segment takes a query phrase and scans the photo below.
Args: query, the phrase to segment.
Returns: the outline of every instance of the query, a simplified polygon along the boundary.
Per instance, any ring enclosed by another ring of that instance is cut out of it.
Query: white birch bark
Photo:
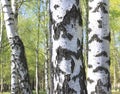
[[[17,28],[15,24],[14,13],[12,11],[10,0],[1,0],[2,5],[3,9],[5,23],[7,32],[7,35],[11,49],[11,62],[15,62],[13,63],[15,64],[10,66],[16,67],[18,73],[18,77],[22,94],[31,94],[32,92],[30,86],[29,76],[28,71],[27,63],[25,55],[24,46],[16,31],[17,31]],[[11,94],[15,94],[14,92],[12,93],[11,91]]]
[[[86,83],[85,70],[83,62],[82,45],[82,37],[83,39],[82,32],[82,21],[80,9],[79,0],[50,0],[50,23],[51,21],[50,27],[52,35],[51,34],[52,40],[52,55],[53,73],[53,93],[51,94],[87,94],[86,87]]]
[[[108,8],[109,4],[109,0],[89,0],[89,22],[88,43],[89,50],[88,53],[88,81],[87,86],[88,94],[111,94],[110,89],[111,88],[110,81],[110,71],[109,69],[110,65],[110,61],[109,44],[110,40],[109,23],[109,16],[108,18],[109,13]]]
[[[19,87],[18,78],[18,74],[15,64],[15,62],[11,62],[11,93],[14,94],[18,94],[19,92]],[[15,15],[19,13],[18,12],[16,0],[11,0],[11,5],[14,17],[14,20],[16,28],[17,28],[17,23],[18,17]]]
[[[38,71],[39,67],[38,69],[38,63],[39,59],[37,58],[39,58],[38,53],[39,49],[38,51],[38,47],[36,49],[36,94],[39,94],[39,82]],[[36,45],[38,46],[38,44]]]

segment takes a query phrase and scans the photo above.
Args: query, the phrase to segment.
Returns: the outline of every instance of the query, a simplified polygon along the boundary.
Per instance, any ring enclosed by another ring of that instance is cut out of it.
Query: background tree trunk
[[[109,13],[108,8],[109,4],[109,0],[89,0],[89,22],[88,41],[89,45],[88,43],[89,50],[88,55],[88,85],[87,83],[88,94],[110,94],[111,92],[110,75],[110,69],[109,71],[110,63],[110,59],[109,44],[110,40],[109,23],[109,16],[108,18]]]
[[[3,68],[2,55],[2,44],[3,30],[3,13],[1,3],[0,1],[0,52],[1,58],[0,56],[1,69],[1,75],[0,73],[1,77],[1,82],[0,86],[1,84],[1,89],[0,89],[2,94],[3,90]]]
[[[13,62],[12,65],[13,63],[15,64],[11,66],[16,67],[18,73],[18,77],[21,88],[21,90],[22,94],[31,94],[32,92],[30,87],[30,83],[28,71],[27,60],[26,61],[25,51],[23,43],[19,37],[16,31],[17,31],[17,26],[16,28],[15,22],[14,15],[12,11],[11,4],[10,0],[1,0],[3,9],[5,23],[7,32],[7,35],[11,49],[11,62]],[[10,92],[13,94],[15,93]]]
[[[18,78],[18,74],[15,64],[15,62],[11,62],[11,94],[19,94],[19,87]],[[11,0],[11,5],[14,16],[14,20],[16,28],[17,28],[18,21],[18,7],[17,0]],[[18,30],[19,29],[17,29],[17,30]],[[16,32],[17,32],[17,31],[16,30]]]
[[[53,93],[51,94],[87,94],[86,88],[86,84],[85,69],[83,62],[83,56],[82,51],[83,49],[82,44],[83,46],[82,39],[83,39],[82,32],[82,19],[79,4],[79,0],[59,0],[53,1],[55,0],[50,0],[50,12],[51,30],[52,36],[51,34],[52,40],[52,54],[53,72]]]

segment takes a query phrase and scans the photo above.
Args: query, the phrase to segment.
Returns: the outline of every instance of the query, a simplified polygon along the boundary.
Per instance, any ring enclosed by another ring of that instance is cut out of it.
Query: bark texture
[[[31,94],[32,92],[30,86],[29,76],[28,71],[27,63],[25,55],[24,47],[23,43],[16,32],[17,30],[15,23],[14,14],[12,11],[10,0],[1,0],[2,5],[3,9],[5,23],[7,32],[7,35],[11,49],[11,60],[12,64],[11,62],[12,65],[10,66],[14,67],[11,69],[16,68],[17,74],[18,72],[18,77],[20,85],[21,91],[22,94]],[[15,74],[16,77],[16,72],[11,73],[14,74],[13,76],[13,78]],[[17,93],[12,92],[10,93],[13,94],[19,94],[16,92]],[[17,88],[12,88],[15,89]]]
[[[14,94],[19,94],[19,89],[18,76],[18,72],[15,66],[15,63],[13,62],[11,62],[11,93]],[[16,14],[18,14],[17,3],[16,1],[18,0],[12,0],[11,3],[11,5],[14,17],[14,20],[16,28],[17,28],[18,15]]]
[[[50,0],[50,23],[51,21],[50,27],[52,35],[51,34],[52,42],[52,55],[53,73],[53,90],[52,94],[87,94],[86,87],[86,83],[85,70],[83,62],[82,47],[82,21],[81,14],[79,6],[79,0]]]
[[[88,85],[87,83],[88,94],[111,94],[110,89],[111,89],[110,78],[110,71],[109,73],[110,61],[109,45],[110,39],[109,25],[109,21],[108,12],[109,14],[108,8],[109,4],[109,0],[89,0],[89,22],[88,43],[89,43],[88,45],[89,49],[88,54]]]

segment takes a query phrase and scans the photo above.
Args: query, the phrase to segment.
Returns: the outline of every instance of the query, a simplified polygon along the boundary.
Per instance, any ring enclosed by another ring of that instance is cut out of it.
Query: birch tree
[[[111,86],[110,81],[110,71],[109,73],[110,61],[109,44],[110,40],[109,23],[109,19],[108,14],[109,16],[109,10],[108,8],[109,4],[109,0],[89,0],[89,22],[88,41],[89,45],[88,43],[89,50],[88,53],[88,82],[87,84],[88,94],[111,94],[110,90]]]
[[[14,63],[14,65],[13,65],[10,66],[16,67],[18,73],[18,77],[19,81],[21,87],[20,87],[22,91],[21,90],[22,94],[31,94],[32,92],[30,86],[29,76],[28,71],[27,60],[26,62],[25,51],[24,46],[22,41],[18,35],[16,31],[17,31],[17,28],[15,24],[14,13],[12,11],[11,4],[10,0],[1,0],[2,5],[3,9],[5,23],[7,34],[7,35],[11,49],[11,60],[12,64]],[[11,94],[15,94],[14,92],[12,93],[11,91]]]
[[[86,83],[85,70],[83,62],[82,47],[82,37],[83,39],[82,32],[82,21],[80,9],[79,4],[79,0],[50,0],[50,27],[52,35],[51,34],[52,40],[52,55],[53,73],[53,90],[52,94],[87,94],[86,87]]]
[[[2,52],[2,43],[3,29],[3,13],[1,3],[0,1],[0,56]],[[2,57],[0,57],[1,69],[1,74],[0,72],[1,78],[1,85],[0,88],[1,86],[0,90],[2,94],[3,91],[3,72],[2,68],[3,70]]]
[[[14,94],[18,94],[19,92],[19,88],[18,77],[18,73],[14,62],[11,62],[11,93]],[[16,28],[17,28],[18,17],[18,10],[17,6],[18,8],[17,0],[11,0],[11,5],[14,16],[14,20]],[[17,29],[17,30],[18,30],[19,29]],[[17,31],[16,30],[16,32],[17,32]]]

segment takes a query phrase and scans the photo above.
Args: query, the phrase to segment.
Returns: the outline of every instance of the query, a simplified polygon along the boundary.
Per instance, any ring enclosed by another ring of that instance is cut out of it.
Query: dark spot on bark
[[[13,18],[9,18],[6,20],[10,20],[14,21],[14,19]]]
[[[63,22],[66,26],[66,24],[70,24],[70,21],[73,19],[76,23],[76,20],[79,20],[79,25],[82,26],[82,18],[81,14],[80,9],[76,9],[78,8],[74,5],[73,5],[70,11],[66,11],[66,15],[64,17]]]
[[[100,42],[100,43],[104,41],[100,39],[97,34],[94,34],[88,42],[89,43],[90,43],[95,40],[98,42]]]
[[[91,10],[93,8],[89,6],[89,10]]]
[[[67,39],[72,40],[73,36],[69,33],[63,33],[62,37],[65,38],[69,38]]]
[[[79,0],[76,0],[76,4],[79,5]]]
[[[54,5],[55,10],[60,6],[58,5]]]
[[[93,0],[89,0],[89,2],[95,1]]]
[[[65,76],[65,81],[64,79],[62,90],[63,90],[63,94],[72,94],[77,92],[73,89],[69,87],[68,82],[69,82],[71,78],[70,79],[70,74],[66,75]]]
[[[54,32],[53,38],[56,40],[58,40],[60,36],[60,33],[61,31],[65,34],[62,36],[66,38],[68,36],[66,35],[67,33],[66,29],[63,24],[59,23],[61,24],[57,24],[57,26],[53,26]]]
[[[96,8],[95,8],[93,12],[99,12],[99,10],[100,8],[103,13],[108,13],[108,12],[105,7],[107,6],[107,4],[103,2],[99,2]]]
[[[95,91],[92,91],[91,94],[95,94]]]
[[[94,72],[103,71],[107,74],[109,73],[108,69],[104,67],[100,66],[98,67],[92,71]]]
[[[73,73],[75,65],[75,63],[73,59],[71,61],[71,72]]]
[[[108,60],[104,63],[107,63],[110,67],[110,60]]]
[[[100,64],[100,62],[97,62],[97,64]]]
[[[98,28],[102,28],[102,20],[97,20],[98,24]]]
[[[88,67],[88,68],[92,68],[93,66],[89,64]]]
[[[56,50],[57,54],[56,59],[58,63],[60,63],[63,57],[67,60],[69,60],[73,57],[70,56],[73,56],[77,59],[81,58],[82,59],[83,58],[81,49],[78,50],[77,53],[74,52],[67,49],[63,48],[61,46],[57,48],[59,49]]]
[[[49,12],[50,20],[50,24],[55,24],[55,20],[53,19],[51,9]]]
[[[110,42],[111,41],[110,34],[110,32],[108,35],[103,37],[103,39],[108,40]]]
[[[104,85],[101,80],[100,78],[97,82],[97,86],[96,84],[95,89],[96,94],[106,94],[106,93],[102,87],[104,87]]]
[[[81,91],[80,94],[87,94],[86,83],[86,78],[85,71],[85,67],[83,63],[83,68],[81,65],[80,68],[81,70],[79,76],[80,74],[79,78],[80,77],[79,83],[81,87]]]
[[[77,47],[80,47],[80,41],[81,40],[77,39]]]
[[[88,28],[88,34],[93,30],[90,28]]]
[[[94,82],[95,81],[89,78],[87,80],[90,84]]]
[[[103,51],[94,56],[96,57],[103,56],[108,57],[107,52]]]

